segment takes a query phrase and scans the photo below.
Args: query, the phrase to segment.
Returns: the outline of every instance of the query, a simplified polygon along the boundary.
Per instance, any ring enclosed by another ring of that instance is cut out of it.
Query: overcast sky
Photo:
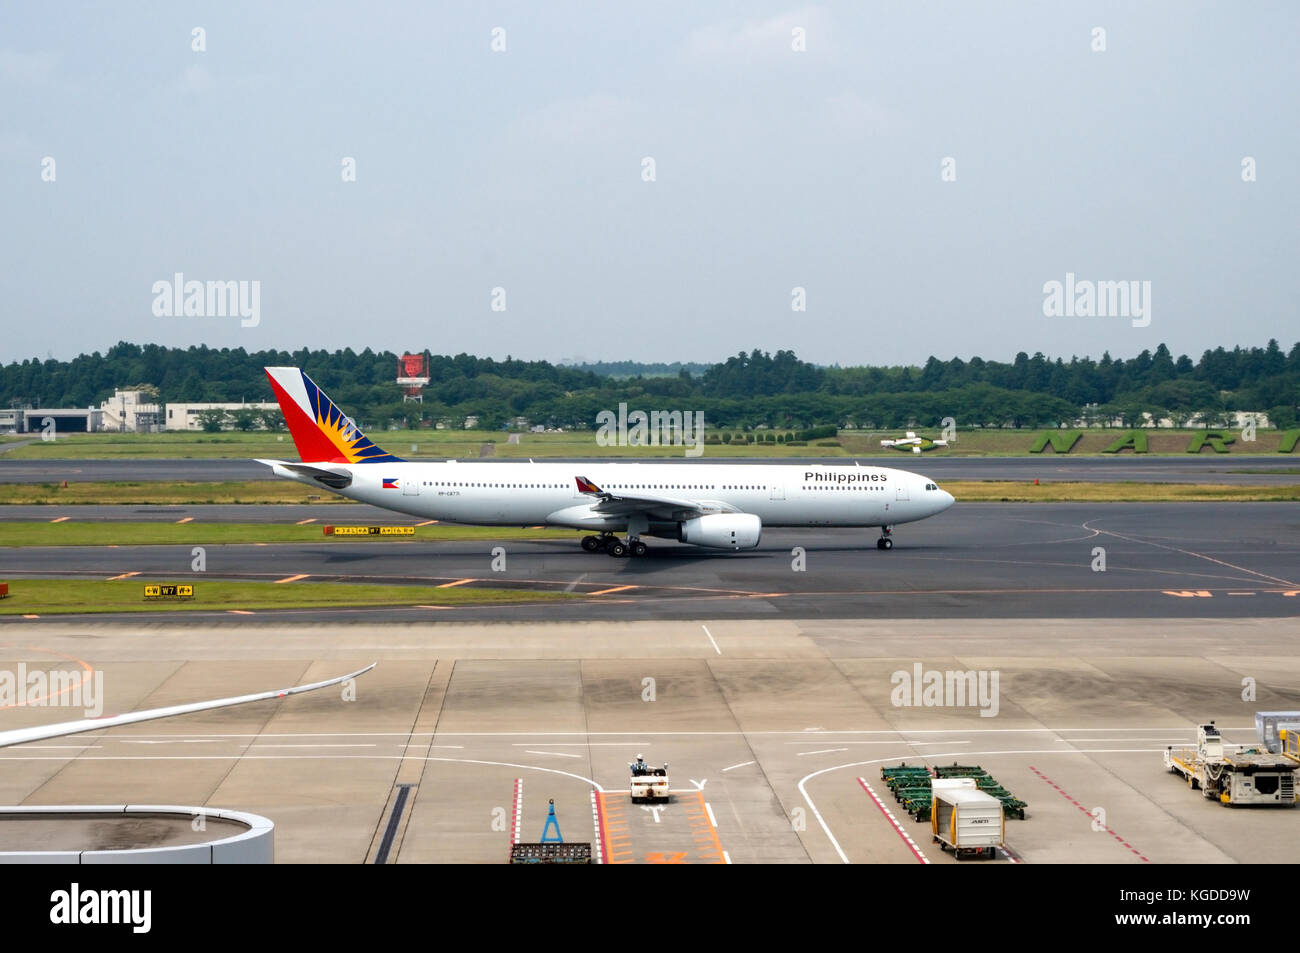
[[[817,363],[920,363],[929,355],[1010,359],[1016,352],[1129,356],[1166,341],[1176,353],[1300,339],[1295,290],[1300,174],[1300,4],[860,3],[791,7],[778,3],[300,3],[6,4],[0,16],[0,360],[71,356],[126,340],[176,345],[406,349],[561,360],[716,361],[743,349],[790,349]],[[156,317],[154,282],[184,279],[261,282],[256,327],[230,316]],[[1149,319],[1044,315],[1045,282],[1150,281]],[[806,311],[792,311],[793,288],[806,289]],[[1243,181],[1244,158],[1253,157],[1256,181]],[[355,181],[344,181],[344,158],[355,159]]]

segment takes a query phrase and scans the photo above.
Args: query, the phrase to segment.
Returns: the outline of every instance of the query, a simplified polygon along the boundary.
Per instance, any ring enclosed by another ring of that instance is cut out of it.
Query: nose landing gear
[[[893,548],[892,531],[892,526],[881,526],[882,535],[877,542],[877,548],[880,550],[889,550]]]

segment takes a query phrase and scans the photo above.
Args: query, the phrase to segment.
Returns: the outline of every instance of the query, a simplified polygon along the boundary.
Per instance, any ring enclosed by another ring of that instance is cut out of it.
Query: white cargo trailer
[[[1003,805],[998,799],[978,790],[972,777],[971,778],[935,779],[932,783],[933,800],[931,817],[932,841],[939,844],[941,850],[952,850],[957,860],[969,856],[996,856],[997,849],[1005,844],[1005,829]]]
[[[1279,753],[1281,749],[1279,731],[1283,729],[1288,729],[1294,732],[1300,728],[1300,711],[1256,712],[1256,729],[1259,740],[1267,749],[1271,753]]]

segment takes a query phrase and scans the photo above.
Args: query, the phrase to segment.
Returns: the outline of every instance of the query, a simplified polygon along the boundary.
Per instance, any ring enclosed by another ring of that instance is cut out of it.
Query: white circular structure
[[[163,805],[0,806],[0,864],[223,864],[274,863],[274,825],[269,819],[250,813],[209,808]]]

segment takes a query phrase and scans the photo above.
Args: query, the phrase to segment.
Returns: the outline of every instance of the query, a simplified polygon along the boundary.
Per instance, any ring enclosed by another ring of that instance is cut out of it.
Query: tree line
[[[880,429],[935,426],[950,416],[964,427],[1036,427],[1119,421],[1125,426],[1141,426],[1143,413],[1181,425],[1193,420],[1226,426],[1233,411],[1266,412],[1275,426],[1295,428],[1300,410],[1300,342],[1285,353],[1274,339],[1263,347],[1206,350],[1198,360],[1173,356],[1164,344],[1131,358],[1056,358],[1020,353],[1010,362],[929,358],[923,366],[819,366],[801,360],[790,350],[742,352],[694,374],[695,365],[677,365],[678,374],[662,375],[665,365],[607,362],[617,376],[549,362],[439,355],[430,357],[430,377],[423,403],[404,403],[395,383],[397,356],[391,352],[342,350],[256,351],[205,347],[174,348],[126,343],[67,361],[29,359],[0,366],[0,406],[93,407],[130,381],[154,385],[162,402],[249,402],[273,400],[263,366],[292,365],[301,367],[360,424],[374,428],[431,426],[441,421],[458,428],[471,415],[486,429],[500,429],[521,418],[546,427],[593,428],[597,413],[627,403],[628,409],[702,411],[709,426],[743,430],[759,427],[798,431],[825,425]]]

